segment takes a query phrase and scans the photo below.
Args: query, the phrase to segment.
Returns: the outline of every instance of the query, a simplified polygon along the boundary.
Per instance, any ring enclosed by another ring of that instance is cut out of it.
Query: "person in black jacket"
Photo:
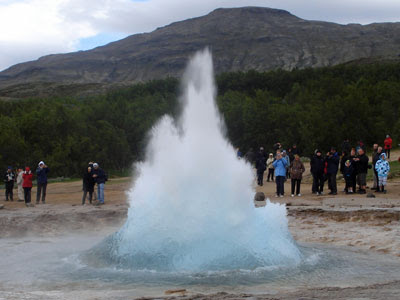
[[[350,152],[350,154],[347,159],[350,160],[351,163],[353,167],[353,170],[351,178],[352,188],[353,194],[356,190],[356,185],[357,179],[356,181],[357,174],[356,161],[355,163],[354,158],[356,158],[356,152],[355,148],[352,148]]]
[[[332,147],[330,152],[327,153],[327,157],[326,159],[327,165],[328,188],[332,191],[328,194],[333,195],[337,195],[337,188],[336,177],[339,167],[339,156],[335,148]]]
[[[254,153],[253,148],[250,148],[248,152],[246,152],[245,156],[244,154],[244,158],[254,167],[254,165],[256,158],[256,154]]]
[[[258,185],[261,186],[263,185],[263,176],[266,169],[266,160],[265,153],[263,147],[261,147],[259,152],[257,153],[256,160],[257,178]]]
[[[106,180],[107,182],[107,178],[106,174],[103,169],[101,169],[97,163],[94,163],[93,166],[94,169],[92,170],[93,174],[92,176],[97,184],[98,197],[98,201],[97,205],[103,205],[104,203],[104,187]]]
[[[89,202],[91,205],[92,201],[92,198],[94,190],[95,180],[93,177],[92,167],[91,169],[90,165],[85,171],[83,175],[83,190],[82,205],[85,205],[85,202],[87,194],[89,194]]]
[[[6,201],[9,201],[9,198],[12,202],[13,200],[13,191],[15,179],[15,175],[12,169],[12,167],[8,167],[8,168],[4,176],[4,178],[3,180],[5,184],[5,191]]]
[[[349,139],[345,139],[342,144],[341,149],[342,147],[342,153],[350,153],[351,149]]]
[[[369,159],[366,155],[363,148],[360,147],[358,150],[358,154],[354,160],[356,162],[357,178],[357,182],[359,186],[359,191],[357,191],[361,194],[365,194],[366,192],[366,177],[368,170],[368,163]]]
[[[311,162],[311,171],[313,178],[313,188],[315,188],[315,193],[316,191],[317,195],[323,195],[324,179],[324,174],[325,160],[320,150],[316,150],[316,154],[312,157]]]

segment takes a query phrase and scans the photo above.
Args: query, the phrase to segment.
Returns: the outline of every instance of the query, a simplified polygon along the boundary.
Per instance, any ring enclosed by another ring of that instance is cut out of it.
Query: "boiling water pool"
[[[313,245],[299,245],[304,258],[297,267],[278,267],[260,268],[253,270],[239,270],[208,272],[158,272],[149,270],[135,271],[119,269],[109,266],[104,267],[104,262],[96,257],[90,257],[88,250],[101,242],[102,236],[80,236],[45,238],[0,239],[0,249],[2,249],[2,258],[0,262],[0,297],[15,296],[36,299],[50,297],[75,298],[73,297],[88,298],[92,297],[107,298],[122,295],[133,297],[146,296],[161,296],[167,289],[183,289],[195,293],[212,293],[222,291],[240,293],[269,293],[292,290],[305,287],[309,288],[330,286],[347,287],[383,283],[400,279],[400,260],[389,256],[351,251],[347,249],[329,248]]]

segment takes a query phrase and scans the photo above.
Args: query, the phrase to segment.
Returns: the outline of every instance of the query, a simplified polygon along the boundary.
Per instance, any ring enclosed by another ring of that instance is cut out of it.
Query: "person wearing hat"
[[[386,135],[386,139],[384,141],[384,146],[385,152],[387,155],[387,159],[390,159],[390,152],[392,148],[392,138],[388,135]]]
[[[15,178],[15,174],[14,174],[11,166],[9,166],[4,176],[5,190],[6,199],[5,201],[13,201],[13,191]]]
[[[349,159],[347,159],[344,164],[343,171],[343,173],[342,171],[345,181],[346,185],[345,188],[346,194],[352,194],[353,192],[353,182],[352,184],[353,177],[354,167],[352,163]]]
[[[37,191],[36,204],[39,204],[41,199],[43,204],[45,204],[46,193],[47,187],[47,175],[50,171],[46,164],[42,161],[40,161],[36,170],[37,180]]]
[[[313,189],[315,189],[315,193],[318,195],[322,195],[323,193],[324,181],[324,176],[325,160],[323,156],[321,151],[317,149],[315,152],[315,154],[312,158],[310,163],[311,167],[311,171],[313,178]]]
[[[97,206],[98,205],[103,205],[104,203],[104,187],[105,183],[107,180],[107,176],[103,169],[100,168],[98,164],[99,163],[94,163],[93,166],[93,171],[92,169],[93,174],[92,176],[97,184],[98,200]]]
[[[380,157],[380,160],[376,163],[375,168],[378,173],[378,185],[377,192],[381,192],[386,193],[385,187],[387,182],[387,178],[390,171],[390,165],[388,161],[386,159],[386,154],[382,153]]]
[[[28,165],[27,167],[26,165],[25,170],[22,175],[23,181],[22,186],[24,190],[24,197],[25,203],[27,207],[31,206],[31,191],[33,184],[32,185],[33,175]]]

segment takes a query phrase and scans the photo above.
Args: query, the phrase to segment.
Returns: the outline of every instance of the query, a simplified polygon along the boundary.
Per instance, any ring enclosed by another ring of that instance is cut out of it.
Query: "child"
[[[385,187],[387,182],[387,177],[390,170],[390,166],[388,161],[386,159],[386,155],[387,154],[383,153],[380,155],[380,159],[376,162],[375,168],[378,174],[378,179],[379,181],[378,185],[377,192],[381,192],[386,193]]]
[[[353,182],[352,180],[353,176],[354,168],[350,161],[351,160],[346,160],[345,165],[343,170],[343,174],[345,179],[346,184],[345,191],[346,189],[346,194],[352,194],[353,192]]]

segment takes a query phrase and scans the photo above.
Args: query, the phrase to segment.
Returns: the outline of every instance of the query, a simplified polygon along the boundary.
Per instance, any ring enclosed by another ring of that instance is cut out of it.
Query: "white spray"
[[[138,165],[139,176],[129,194],[130,206],[126,223],[113,237],[111,241],[110,257],[122,267],[170,271],[187,271],[253,269],[258,267],[296,264],[301,260],[301,255],[288,230],[285,205],[268,203],[265,208],[255,208],[253,202],[254,190],[252,186],[253,176],[251,166],[243,160],[238,160],[234,149],[223,134],[223,123],[214,100],[215,94],[212,59],[208,49],[193,56],[184,75],[184,92],[182,96],[182,115],[176,123],[167,115],[152,129],[146,161]]]

